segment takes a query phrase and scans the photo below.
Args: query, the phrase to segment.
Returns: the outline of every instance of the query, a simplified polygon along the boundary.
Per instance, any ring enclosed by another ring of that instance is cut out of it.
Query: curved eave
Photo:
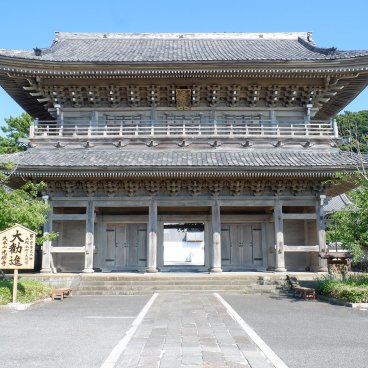
[[[140,167],[139,170],[130,167],[112,168],[103,167],[98,171],[92,168],[77,167],[72,170],[55,170],[55,168],[39,167],[23,169],[21,167],[11,175],[15,177],[22,177],[46,179],[71,178],[83,179],[92,178],[139,178],[202,178],[273,178],[288,177],[293,178],[297,177],[330,178],[336,175],[337,172],[353,173],[357,170],[353,167],[347,166],[336,166],[332,168],[329,166],[321,166],[317,168],[303,168],[278,167],[265,167],[253,169],[248,168],[243,170],[239,168],[227,169],[216,167],[197,168],[189,167],[181,167],[179,171],[177,167],[163,169],[148,167]]]
[[[265,68],[273,72],[288,72],[309,71],[313,72],[316,69],[322,68],[325,72],[360,71],[368,70],[368,55],[330,59],[310,59],[300,60],[280,59],[258,60],[243,60],[223,61],[219,60],[207,61],[182,61],[159,62],[149,61],[145,62],[97,61],[80,62],[70,61],[52,61],[12,57],[0,55],[0,69],[9,72],[27,72],[39,74],[57,74],[62,72],[71,74],[75,73],[88,74],[89,72],[93,75],[97,72],[109,72],[118,74],[123,71],[147,71],[174,70],[190,69],[189,66],[198,66],[192,70],[199,69],[205,66],[209,67],[209,70],[217,71],[218,68],[241,69],[253,70],[258,73]]]
[[[107,79],[112,78],[173,78],[220,77],[227,78],[248,76],[253,78],[282,77],[304,77],[317,78],[329,76],[341,78],[338,84],[344,87],[341,91],[322,107],[315,118],[325,120],[338,113],[358,95],[368,84],[368,56],[360,56],[348,58],[321,60],[281,60],[217,62],[154,63],[99,63],[53,62],[0,56],[0,84],[11,97],[26,111],[33,117],[48,120],[52,119],[46,108],[22,88],[28,84],[27,78],[41,77],[62,79],[89,78]]]

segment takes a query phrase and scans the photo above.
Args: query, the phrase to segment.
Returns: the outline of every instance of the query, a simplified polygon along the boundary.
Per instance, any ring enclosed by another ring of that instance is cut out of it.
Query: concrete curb
[[[351,308],[355,308],[359,309],[363,308],[364,309],[368,309],[368,303],[352,303],[344,301],[343,300],[325,296],[323,295],[318,295],[317,298],[317,300],[330,303],[331,304],[349,307]]]
[[[47,303],[52,301],[52,299],[50,298],[45,298],[47,299],[43,299],[35,301],[31,303],[24,303],[26,304],[18,303],[9,303],[5,305],[0,305],[0,310],[10,310],[23,311],[28,309],[36,305]]]

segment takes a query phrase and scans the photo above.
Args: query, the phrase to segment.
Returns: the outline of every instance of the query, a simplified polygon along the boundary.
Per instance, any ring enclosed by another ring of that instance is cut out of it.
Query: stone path
[[[143,367],[150,368],[157,367],[161,368],[196,367],[212,368],[235,367],[269,368],[274,367],[244,331],[237,322],[230,317],[225,308],[213,294],[199,294],[160,294],[151,307],[130,341],[115,367],[124,368]]]

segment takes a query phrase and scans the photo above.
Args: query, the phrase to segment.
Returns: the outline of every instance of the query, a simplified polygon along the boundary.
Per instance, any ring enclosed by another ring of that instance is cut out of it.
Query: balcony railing
[[[216,120],[203,122],[196,119],[164,120],[131,120],[112,120],[102,124],[94,122],[86,123],[59,123],[55,121],[38,121],[31,127],[30,134],[30,138],[81,138],[85,137],[90,138],[108,137],[127,138],[166,138],[170,137],[179,138],[211,137],[228,138],[254,138],[258,137],[269,138],[285,137],[306,138],[338,138],[338,134],[335,122],[317,121],[307,123],[300,121],[279,121],[263,120],[241,121],[228,119],[226,120]]]

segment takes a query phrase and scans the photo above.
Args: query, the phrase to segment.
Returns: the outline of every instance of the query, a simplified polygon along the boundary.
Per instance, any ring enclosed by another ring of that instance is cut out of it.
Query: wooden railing
[[[55,121],[36,121],[30,131],[30,138],[49,138],[66,137],[74,138],[88,137],[90,138],[109,137],[141,138],[146,137],[152,138],[179,137],[189,138],[200,137],[240,137],[244,138],[259,137],[269,138],[286,137],[323,138],[338,138],[337,130],[333,122],[319,121],[314,121],[310,123],[306,123],[301,121],[278,121],[262,120],[240,121],[235,119],[217,120],[203,122],[194,118],[189,119],[175,119],[162,121],[146,120],[112,120],[102,124],[97,122],[83,123],[59,123]]]

